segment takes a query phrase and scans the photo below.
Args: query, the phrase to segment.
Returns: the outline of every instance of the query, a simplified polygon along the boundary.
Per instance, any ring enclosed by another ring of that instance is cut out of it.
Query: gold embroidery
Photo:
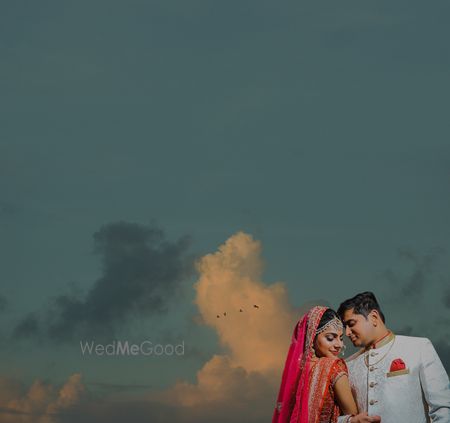
[[[388,378],[389,377],[393,377],[403,375],[409,374],[409,369],[403,369],[401,370],[389,372],[386,374]]]
[[[309,422],[337,422],[337,419],[340,414],[340,410],[335,401],[333,386],[339,377],[349,374],[345,362],[341,359],[335,359],[323,357],[314,363],[311,369],[309,390],[310,388],[309,409]]]

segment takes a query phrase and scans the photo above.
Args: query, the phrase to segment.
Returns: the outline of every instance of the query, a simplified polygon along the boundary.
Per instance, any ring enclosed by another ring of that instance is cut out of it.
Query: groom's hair
[[[384,324],[385,318],[382,312],[377,300],[375,296],[372,292],[367,291],[359,294],[351,298],[346,300],[340,304],[337,312],[339,316],[343,319],[344,313],[348,310],[353,309],[353,313],[363,315],[367,319],[368,315],[372,310],[376,310],[379,314]]]

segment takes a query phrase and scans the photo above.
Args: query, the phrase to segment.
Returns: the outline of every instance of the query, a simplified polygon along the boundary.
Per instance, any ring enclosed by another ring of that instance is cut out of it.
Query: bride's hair
[[[318,326],[317,331],[318,332],[320,332],[321,327],[322,328],[333,319],[337,319],[342,321],[338,314],[333,309],[329,308],[323,314]]]

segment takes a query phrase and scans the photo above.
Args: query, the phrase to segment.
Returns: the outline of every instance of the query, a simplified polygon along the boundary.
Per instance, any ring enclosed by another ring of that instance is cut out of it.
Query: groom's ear
[[[382,321],[381,317],[378,311],[376,310],[371,310],[368,317],[370,321],[373,325],[375,327],[379,325]]]

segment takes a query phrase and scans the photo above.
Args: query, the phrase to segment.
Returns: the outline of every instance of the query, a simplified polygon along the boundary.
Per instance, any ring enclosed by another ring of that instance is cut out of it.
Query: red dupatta
[[[315,306],[301,318],[294,330],[283,373],[282,380],[273,417],[271,423],[317,423],[323,403],[324,392],[329,382],[329,372],[319,372],[322,376],[317,377],[317,371],[314,372],[314,385],[311,390],[311,360],[314,355],[313,344],[319,323],[327,307]]]

